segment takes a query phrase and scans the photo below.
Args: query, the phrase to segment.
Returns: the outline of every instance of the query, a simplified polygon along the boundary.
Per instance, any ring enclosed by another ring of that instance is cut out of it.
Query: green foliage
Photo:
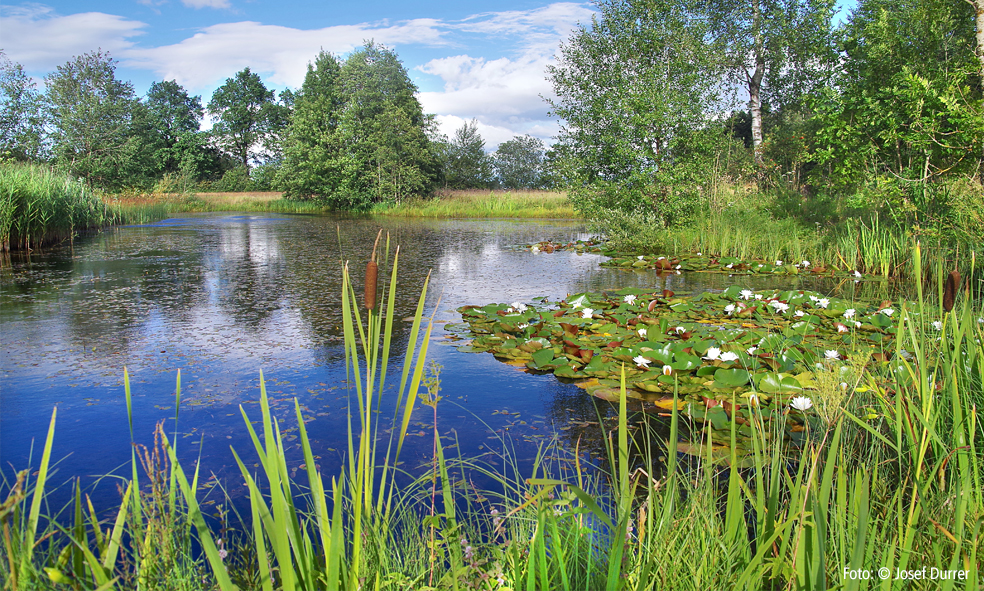
[[[494,181],[493,159],[486,153],[484,141],[477,129],[477,120],[473,119],[455,131],[454,136],[450,141],[445,141],[441,151],[445,188],[454,189],[488,188]]]
[[[545,164],[544,145],[540,139],[528,135],[514,137],[510,140],[501,143],[495,153],[494,158],[495,167],[500,184],[504,187],[511,189],[540,189],[545,188]]]
[[[107,53],[96,51],[73,58],[45,78],[47,117],[52,127],[50,137],[56,162],[66,166],[93,185],[109,189],[148,184],[152,174],[152,158],[157,146],[151,133],[149,116],[146,108],[136,97],[131,83],[117,80],[115,76],[116,62]]]
[[[26,74],[21,65],[10,61],[0,49],[0,157],[11,157],[21,160],[38,159],[44,156],[45,148],[43,144],[44,131],[41,95],[37,92],[37,85]]]
[[[218,151],[208,145],[207,135],[198,131],[204,113],[200,97],[188,95],[187,91],[175,81],[153,82],[146,96],[145,103],[149,112],[150,125],[160,140],[155,154],[159,173],[169,176],[181,176],[185,185],[215,174],[220,165]]]
[[[240,165],[248,171],[251,162],[264,157],[270,150],[270,140],[275,137],[284,121],[282,106],[275,103],[275,92],[267,89],[260,78],[247,67],[228,80],[214,92],[207,108],[210,115],[217,118],[211,133],[221,149],[234,157]],[[263,151],[257,151],[261,146]]]

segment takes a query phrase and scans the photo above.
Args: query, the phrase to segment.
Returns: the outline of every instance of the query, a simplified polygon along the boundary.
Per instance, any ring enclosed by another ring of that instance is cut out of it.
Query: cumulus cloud
[[[1,6],[0,11],[2,21],[4,49],[10,59],[30,70],[52,70],[71,58],[100,48],[116,56],[123,53],[135,44],[130,38],[141,35],[147,24],[119,16],[96,12],[88,12],[62,16],[57,14],[49,7],[34,4],[21,7]]]
[[[163,79],[175,79],[181,84],[196,90],[207,87],[248,66],[251,70],[268,74],[268,79],[276,84],[296,87],[302,83],[308,63],[321,49],[338,54],[349,52],[363,44],[364,40],[370,38],[387,45],[410,44],[442,44],[442,34],[436,19],[416,19],[395,24],[370,25],[366,24],[333,26],[307,30],[250,22],[225,23],[211,26],[176,44],[145,49],[131,49],[125,53],[125,66],[152,70]]]

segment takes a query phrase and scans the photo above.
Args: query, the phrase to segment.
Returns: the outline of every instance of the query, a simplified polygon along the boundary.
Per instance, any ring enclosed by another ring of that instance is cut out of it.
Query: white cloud
[[[219,9],[222,8],[229,8],[231,4],[226,0],[182,0],[182,4],[186,6],[198,9],[207,7]]]
[[[296,87],[302,83],[308,64],[321,49],[338,54],[351,51],[370,38],[387,45],[408,44],[442,44],[442,34],[435,19],[416,19],[393,25],[343,25],[307,30],[250,22],[225,23],[211,26],[176,44],[146,49],[131,49],[125,53],[125,66],[152,70],[163,79],[173,79],[195,91],[215,84],[248,66],[254,71],[267,74],[268,80],[276,84]]]
[[[116,57],[135,45],[129,38],[143,34],[146,24],[119,16],[96,12],[79,13],[65,16],[58,15],[49,7],[33,4],[22,7],[3,6],[0,13],[3,33],[3,47],[9,59],[21,64],[28,70],[52,70],[75,56],[99,49],[109,52]]]

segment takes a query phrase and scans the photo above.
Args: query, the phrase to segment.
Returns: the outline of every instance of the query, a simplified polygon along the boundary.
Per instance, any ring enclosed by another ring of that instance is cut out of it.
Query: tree
[[[286,195],[293,198],[328,197],[338,193],[341,177],[340,161],[343,147],[338,132],[343,102],[343,91],[341,77],[341,66],[332,54],[322,50],[308,68],[304,81],[295,98],[293,112],[286,134],[284,145],[284,161],[278,175],[278,183],[284,187]]]
[[[274,130],[274,92],[267,89],[258,75],[254,73],[247,67],[228,80],[214,92],[207,108],[210,115],[216,118],[212,132],[219,147],[234,157],[245,170],[249,170],[251,160],[257,160],[264,156],[265,143]]]
[[[97,50],[74,58],[46,77],[46,105],[51,126],[52,149],[56,159],[93,184],[113,189],[121,187],[145,184],[152,178],[154,142],[150,127],[147,109],[136,97],[131,83],[117,80],[115,76],[116,62],[106,53]]]
[[[446,159],[443,163],[446,187],[454,189],[483,188],[488,186],[494,181],[493,160],[485,151],[483,140],[477,129],[477,120],[473,119],[463,125],[455,131],[454,136],[447,144],[444,154]]]
[[[535,189],[543,187],[544,164],[544,145],[540,139],[527,136],[516,136],[512,139],[500,144],[495,154],[495,165],[500,183],[505,187],[512,189]]]
[[[433,120],[424,115],[416,94],[416,89],[394,51],[371,42],[347,57],[341,69],[343,104],[338,125],[339,143],[346,148],[338,157],[340,178],[336,193],[331,196],[332,204],[339,207],[364,208],[375,202],[388,200],[399,201],[405,197],[427,193],[433,188],[437,173],[437,167],[427,135]]]
[[[924,192],[930,185],[948,176],[979,173],[984,140],[984,107],[973,40],[975,33],[967,4],[961,0],[863,0],[846,26],[842,43],[845,54],[836,87],[814,101],[820,130],[817,159],[830,172],[827,179],[837,189],[849,193],[867,185],[878,185],[890,209],[900,213],[913,210],[915,202],[926,203]]]
[[[712,0],[708,5],[713,24],[714,51],[721,53],[732,82],[744,87],[749,96],[748,105],[751,118],[751,133],[756,162],[762,164],[763,125],[762,106],[767,100],[776,112],[783,106],[797,101],[805,94],[823,85],[828,77],[833,60],[831,20],[835,0]]]
[[[41,95],[38,93],[36,85],[25,73],[22,66],[9,60],[4,53],[0,50],[0,156],[8,155],[21,160],[31,159],[36,160],[43,157],[43,124]]]
[[[186,155],[185,150],[203,148],[201,142],[192,141],[189,136],[198,134],[203,113],[200,96],[189,96],[186,90],[174,80],[152,83],[146,97],[145,103],[149,112],[151,126],[160,140],[160,147],[157,152],[158,165],[162,173],[175,173],[180,171],[184,162],[195,157]]]
[[[563,176],[571,182],[569,194],[576,208],[589,214],[599,208],[654,214],[662,222],[668,222],[692,206],[692,197],[679,192],[684,185],[674,176],[675,164],[673,155],[680,142],[692,139],[694,130],[703,128],[716,104],[721,70],[705,44],[709,32],[706,19],[698,15],[695,8],[674,0],[603,0],[590,26],[581,26],[561,48],[557,65],[547,68],[557,99],[551,100],[552,114],[563,119],[560,134]]]

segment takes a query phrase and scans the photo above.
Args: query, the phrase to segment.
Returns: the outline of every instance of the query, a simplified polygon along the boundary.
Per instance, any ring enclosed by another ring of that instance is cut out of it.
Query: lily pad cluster
[[[748,261],[733,257],[721,257],[709,256],[698,253],[670,257],[655,255],[635,255],[613,254],[609,260],[602,262],[600,266],[633,269],[652,269],[665,272],[684,271],[755,275],[808,275],[853,278],[859,280],[872,277],[866,276],[858,271],[821,263],[812,263],[806,260],[791,262],[779,260],[774,261],[754,260]]]
[[[578,253],[591,252],[589,253],[615,254],[607,250],[604,242],[591,240],[577,240],[564,243],[545,240],[533,244],[523,245],[523,249],[529,250],[534,253],[551,253],[561,251],[573,251]]]
[[[903,372],[902,360],[894,357],[897,314],[889,302],[861,305],[807,291],[753,291],[734,286],[721,293],[704,293],[694,296],[677,296],[672,291],[651,292],[633,287],[611,292],[573,294],[562,301],[465,306],[459,309],[473,339],[463,350],[492,353],[500,360],[538,372],[549,372],[562,379],[573,380],[591,394],[607,400],[618,400],[623,367],[629,397],[665,406],[675,390],[684,404],[699,401],[703,404],[686,404],[696,418],[724,424],[736,404],[759,404],[767,413],[784,411],[789,401],[815,388],[815,371],[836,371],[850,357],[876,363],[886,371]]]

